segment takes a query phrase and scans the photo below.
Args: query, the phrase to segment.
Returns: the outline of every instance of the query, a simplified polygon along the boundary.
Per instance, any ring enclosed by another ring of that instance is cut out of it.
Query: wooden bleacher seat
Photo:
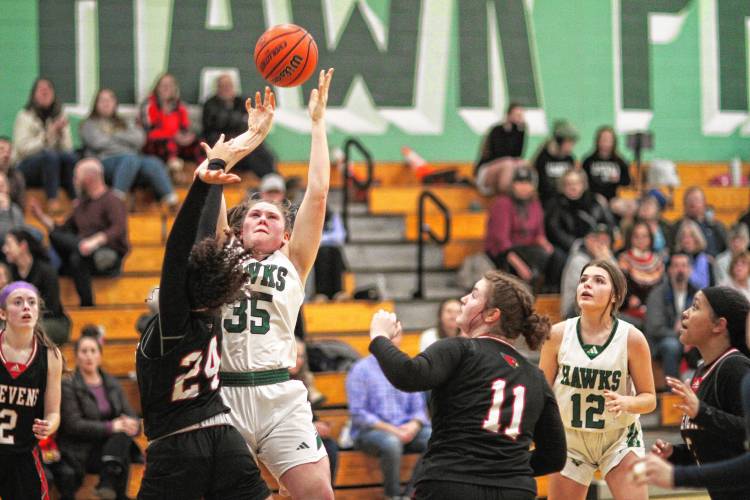
[[[485,207],[489,201],[479,194],[475,188],[466,186],[430,186],[426,188],[419,186],[410,187],[402,186],[400,187],[375,187],[370,190],[369,207],[370,213],[380,215],[393,214],[397,215],[416,214],[418,209],[418,200],[421,193],[424,189],[428,189],[435,195],[453,212],[467,211],[473,206]],[[430,203],[427,213],[439,213]]]
[[[372,315],[380,309],[393,311],[395,306],[392,301],[375,302],[355,301],[347,301],[343,302],[313,303],[306,303],[303,307],[303,312],[306,332],[311,334],[320,333],[345,333],[369,331],[369,327]]]
[[[102,364],[102,368],[110,374],[120,378],[128,377],[135,369],[135,365],[136,341],[129,342],[107,343],[103,349]],[[62,353],[65,359],[67,368],[75,366],[75,361],[74,348],[72,343],[68,343],[62,347]]]
[[[98,306],[108,306],[121,305],[136,306],[143,305],[153,286],[158,284],[160,276],[156,275],[138,276],[126,275],[112,278],[96,277],[92,279],[95,301]],[[78,306],[80,302],[71,278],[61,276],[60,283],[61,298],[64,306]]]
[[[137,319],[148,310],[144,303],[136,306],[99,306],[95,308],[67,308],[66,311],[72,321],[71,340],[76,340],[80,335],[81,328],[87,324],[101,325],[104,329],[106,341],[115,340],[137,340],[139,336],[135,327]]]

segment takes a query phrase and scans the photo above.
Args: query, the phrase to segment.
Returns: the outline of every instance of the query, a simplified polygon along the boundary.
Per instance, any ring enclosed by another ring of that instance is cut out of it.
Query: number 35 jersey
[[[624,413],[616,414],[606,410],[604,392],[608,390],[624,395],[634,395],[635,391],[628,370],[628,334],[632,325],[616,318],[606,343],[600,346],[584,344],[580,331],[580,316],[566,320],[563,337],[558,354],[558,371],[553,387],[564,426],[581,431],[604,432],[626,427],[636,420],[636,415]]]
[[[244,288],[245,296],[231,305],[224,307],[222,315],[223,343],[222,371],[233,372],[260,371],[294,367],[296,363],[296,345],[294,335],[295,326],[304,298],[304,286],[293,264],[282,251],[278,250],[260,262],[250,257],[243,265],[250,278]]]

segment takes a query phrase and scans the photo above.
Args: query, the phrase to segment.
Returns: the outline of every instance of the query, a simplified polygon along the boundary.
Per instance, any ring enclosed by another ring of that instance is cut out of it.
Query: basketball
[[[290,87],[301,85],[312,75],[316,67],[318,59],[318,48],[312,36],[302,27],[292,24],[284,24],[269,28],[257,41],[254,52],[254,60],[258,70],[265,80],[275,86]]]

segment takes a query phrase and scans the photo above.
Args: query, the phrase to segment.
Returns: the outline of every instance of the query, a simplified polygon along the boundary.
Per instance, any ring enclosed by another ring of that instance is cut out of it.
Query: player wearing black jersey
[[[536,498],[535,477],[557,471],[564,466],[566,455],[565,434],[555,398],[541,371],[525,359],[513,346],[513,340],[523,335],[530,348],[537,349],[549,334],[549,319],[534,312],[532,296],[520,281],[501,272],[492,271],[476,284],[471,293],[461,299],[462,305],[457,324],[465,336],[439,340],[412,360],[389,341],[401,330],[395,314],[379,311],[372,319],[370,350],[376,357],[389,381],[399,389],[407,391],[432,390],[430,400],[433,430],[417,480],[415,499],[496,499],[515,500]],[[529,451],[533,439],[536,449]]]
[[[40,462],[37,441],[53,434],[59,426],[60,413],[62,359],[60,352],[46,336],[38,324],[40,305],[40,294],[34,286],[21,280],[5,286],[0,293],[0,317],[5,323],[5,329],[0,332],[0,391],[0,498],[18,500],[32,499],[36,500],[49,498],[46,480]]]
[[[683,413],[681,431],[685,444],[673,445],[658,439],[651,451],[676,465],[706,464],[740,456],[744,453],[745,431],[742,403],[740,396],[742,379],[750,373],[749,348],[745,341],[745,330],[750,304],[743,294],[727,287],[707,287],[696,294],[692,305],[683,315],[680,341],[686,345],[694,345],[699,351],[703,359],[689,385],[671,377],[667,381],[672,391],[683,399],[678,407]],[[737,483],[729,482],[719,485],[707,485],[710,496],[713,500],[750,498],[750,483],[746,480]]]
[[[159,293],[159,314],[149,324],[137,349],[137,368],[146,435],[149,439],[146,468],[138,499],[254,499],[267,498],[270,494],[242,437],[230,423],[228,416],[229,408],[221,401],[219,375],[222,335],[219,307],[235,300],[247,277],[241,267],[242,251],[231,242],[221,243],[214,234],[221,198],[221,189],[209,190],[209,184],[224,184],[240,181],[239,177],[225,172],[261,142],[270,128],[274,105],[273,96],[268,88],[262,105],[257,93],[255,109],[248,104],[250,132],[227,144],[222,136],[213,148],[203,145],[208,158],[197,170],[195,179],[171,230],[166,246]]]

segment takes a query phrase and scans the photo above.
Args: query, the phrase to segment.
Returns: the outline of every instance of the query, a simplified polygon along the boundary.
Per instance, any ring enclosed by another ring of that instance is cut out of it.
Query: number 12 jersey
[[[604,391],[609,390],[625,395],[634,395],[635,391],[628,370],[628,335],[632,325],[619,319],[615,320],[608,340],[602,346],[584,344],[580,331],[580,316],[566,320],[562,339],[557,357],[558,371],[553,387],[558,403],[564,427],[581,431],[602,432],[627,427],[637,419],[637,415],[625,413],[617,414],[605,411]]]

